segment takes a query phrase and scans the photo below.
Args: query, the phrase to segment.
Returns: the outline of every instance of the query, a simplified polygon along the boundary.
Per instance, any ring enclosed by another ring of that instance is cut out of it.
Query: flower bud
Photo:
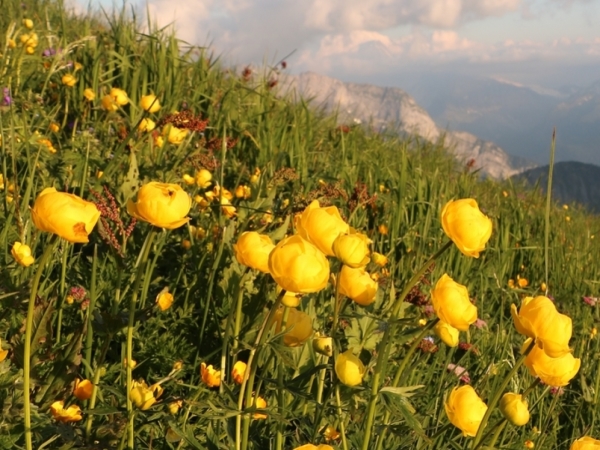
[[[212,365],[207,365],[203,362],[201,365],[201,377],[203,382],[210,388],[216,387],[220,386],[221,380],[221,371],[214,369]]]
[[[332,248],[336,257],[341,260],[344,265],[354,268],[363,267],[370,262],[368,245],[370,241],[367,236],[361,233],[355,233],[351,234],[341,234],[334,240]]]
[[[435,334],[449,347],[454,347],[458,346],[459,342],[459,330],[458,330],[445,322],[441,320],[435,325],[434,330]]]
[[[74,391],[73,392],[74,396],[80,400],[87,400],[91,398],[93,390],[93,385],[91,381],[87,379],[82,380],[76,379]]]
[[[158,99],[155,95],[151,94],[150,95],[142,96],[140,100],[140,107],[144,110],[150,113],[154,113],[159,111],[161,107],[160,103]]]
[[[318,336],[313,339],[312,343],[314,351],[322,355],[329,357],[333,357],[333,342],[332,337],[322,336]]]
[[[234,365],[231,375],[234,382],[241,385],[243,381],[247,367],[246,363],[242,361],[237,361]]]
[[[451,423],[462,431],[463,436],[476,436],[479,427],[487,410],[487,406],[476,393],[472,386],[467,385],[453,389],[444,405],[446,413]]]
[[[335,371],[338,378],[342,383],[348,386],[355,386],[361,383],[366,370],[364,365],[359,358],[354,355],[350,349],[338,356],[335,363]]]
[[[32,256],[31,249],[28,245],[23,244],[19,242],[15,242],[11,250],[11,254],[16,261],[22,266],[27,267],[34,263],[34,257]]]
[[[522,426],[528,423],[530,416],[528,408],[528,402],[522,398],[522,395],[513,393],[505,393],[502,398],[499,405],[500,410],[506,419],[516,426]]]

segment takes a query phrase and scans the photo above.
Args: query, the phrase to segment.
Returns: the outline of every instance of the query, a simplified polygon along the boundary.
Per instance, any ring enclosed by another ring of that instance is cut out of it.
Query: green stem
[[[47,263],[51,258],[57,238],[53,236],[43,253],[33,280],[29,301],[26,322],[24,349],[24,369],[23,377],[24,405],[25,438],[27,450],[32,450],[31,412],[30,393],[31,359],[31,341],[33,326],[33,319],[37,294],[40,281],[44,268]]]
[[[90,301],[87,312],[87,329],[85,345],[85,358],[89,365],[89,367],[92,367],[92,353],[93,331],[93,312],[95,307],[96,299],[97,262],[97,245],[95,245],[93,254],[92,267],[90,291]],[[92,376],[88,369],[87,377],[89,378]]]
[[[452,241],[448,241],[415,273],[405,286],[392,308],[392,312],[388,324],[381,341],[377,347],[378,357],[372,381],[370,397],[367,412],[367,417],[362,445],[362,450],[368,450],[375,416],[380,381],[385,375],[385,368],[389,355],[388,341],[395,331],[397,324],[396,319],[401,310],[402,305],[406,297],[412,288],[418,283],[429,268],[435,261],[440,256],[452,245]]]
[[[56,339],[57,343],[60,343],[61,337],[62,326],[63,312],[63,307],[65,299],[65,285],[66,273],[67,259],[69,246],[69,242],[64,241],[62,259],[60,286],[60,294],[58,308],[57,328]]]
[[[134,446],[134,421],[133,406],[129,397],[132,387],[132,372],[131,361],[133,360],[132,349],[133,333],[135,322],[135,310],[138,297],[138,293],[142,277],[152,244],[157,232],[154,226],[149,232],[144,243],[137,262],[136,274],[129,306],[129,315],[127,331],[126,356],[127,360],[126,369],[127,382],[126,387],[127,397],[128,427],[127,440],[128,450],[133,450]]]
[[[477,434],[473,442],[473,450],[477,449],[482,441],[483,432],[494,409],[498,403],[508,384],[514,375],[523,363],[527,356],[533,348],[535,344],[534,338],[526,350],[515,363],[513,367],[503,380],[500,386],[496,391],[492,400],[488,403],[488,407],[478,429]]]
[[[548,291],[549,273],[549,246],[550,224],[550,218],[552,186],[555,153],[556,135],[556,130],[554,127],[552,136],[549,168],[547,190],[546,196],[545,217],[544,247],[545,276],[544,280],[546,284],[546,292],[543,294],[546,295]]]
[[[341,401],[340,397],[339,382],[335,387],[336,402],[338,411],[339,419],[340,434],[342,438],[342,445],[344,450],[348,450],[348,445],[346,437],[345,429],[345,425],[342,412]]]
[[[100,378],[102,374],[105,370],[103,366],[100,366],[96,368],[94,375],[92,394],[88,407],[91,412],[95,407],[98,390],[98,385]],[[89,414],[87,418],[86,425],[86,437],[89,441],[91,437],[91,430],[93,419],[93,414]]]

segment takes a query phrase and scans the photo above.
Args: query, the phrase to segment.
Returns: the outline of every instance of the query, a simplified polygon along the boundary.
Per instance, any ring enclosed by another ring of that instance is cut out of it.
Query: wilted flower
[[[365,366],[359,358],[354,355],[350,349],[338,356],[335,362],[335,371],[338,378],[342,383],[348,386],[355,386],[361,383],[366,370]]]
[[[251,268],[256,269],[264,273],[269,273],[269,268],[268,263],[269,259],[269,255],[275,247],[268,235],[260,234],[254,231],[243,232],[238,239],[237,243],[233,245],[234,250],[237,261],[241,264]]]
[[[502,398],[499,405],[500,410],[506,419],[516,426],[522,426],[528,423],[530,416],[527,400],[523,399],[522,395],[514,393],[505,393]]]
[[[136,218],[147,222],[155,226],[168,229],[174,229],[183,225],[189,221],[187,215],[191,207],[191,199],[187,193],[178,185],[166,183],[155,182],[151,182],[142,186],[137,193],[137,201],[134,202],[130,199],[127,204],[127,210],[129,214]]]
[[[31,211],[33,221],[36,227],[40,230],[56,234],[70,242],[75,243],[85,243],[89,242],[88,234],[89,235],[100,217],[100,212],[94,203],[88,202],[73,194],[59,192],[54,188],[45,188],[38,196]]]
[[[315,246],[298,235],[293,235],[279,242],[269,255],[269,272],[278,285],[287,291],[299,293],[310,293],[317,292],[325,288],[328,282],[330,273],[328,261],[322,252]]]
[[[54,419],[59,422],[67,423],[72,422],[76,422],[82,420],[82,415],[80,407],[76,405],[71,405],[65,409],[63,401],[55,401],[50,407],[51,414]]]
[[[231,375],[234,382],[238,384],[242,384],[245,374],[247,368],[247,364],[245,362],[241,361],[237,361],[234,365]]]
[[[479,210],[477,203],[474,199],[468,198],[449,202],[444,207],[441,214],[441,220],[443,229],[446,234],[455,244],[460,251],[467,256],[478,258],[480,252],[484,250],[485,246],[491,235],[492,231],[492,221]]]
[[[349,231],[349,226],[341,217],[336,206],[320,207],[319,202],[315,199],[302,213],[296,220],[297,233],[305,239],[312,243],[327,256],[335,256],[332,246],[336,238],[340,235]]]
[[[23,244],[19,242],[15,242],[11,250],[11,253],[14,259],[22,266],[27,267],[31,265],[35,260],[32,255],[31,248],[27,245]]]
[[[476,435],[482,420],[487,410],[487,406],[476,393],[472,386],[468,385],[464,385],[453,389],[444,405],[446,413],[451,423],[462,431],[463,436],[469,436],[473,437]]]
[[[75,387],[73,392],[74,396],[80,400],[87,400],[91,398],[93,390],[93,386],[92,382],[88,379],[81,380],[77,378],[75,382]]]
[[[221,380],[221,374],[220,370],[216,370],[212,365],[207,365],[203,362],[201,365],[201,377],[203,382],[210,388],[216,387],[220,386]]]

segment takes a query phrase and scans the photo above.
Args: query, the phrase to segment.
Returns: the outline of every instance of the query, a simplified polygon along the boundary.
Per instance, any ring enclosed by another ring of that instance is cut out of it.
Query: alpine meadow
[[[229,67],[210,50],[183,43],[171,30],[140,23],[131,9],[77,14],[55,0],[3,0],[0,19],[0,449],[99,449],[369,450],[600,449],[600,219],[578,205],[553,203],[540,189],[482,178],[470,165],[455,160],[443,145],[343,122],[277,85],[286,62],[262,67]]]

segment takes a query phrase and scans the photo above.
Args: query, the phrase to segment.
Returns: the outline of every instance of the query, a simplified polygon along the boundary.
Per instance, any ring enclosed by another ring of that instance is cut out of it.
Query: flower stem
[[[407,283],[392,307],[391,315],[388,324],[381,341],[377,347],[378,357],[372,380],[370,397],[368,405],[364,437],[363,436],[362,450],[368,450],[375,416],[380,381],[385,375],[385,371],[390,350],[388,346],[388,341],[395,331],[397,324],[396,319],[401,310],[404,300],[413,287],[418,283],[426,272],[441,255],[452,245],[452,241],[448,241],[419,269]]]
[[[96,300],[97,260],[97,245],[95,245],[93,254],[92,267],[90,290],[90,302],[87,311],[87,331],[85,343],[85,358],[89,365],[89,367],[92,367],[92,352],[93,330],[93,316]],[[87,370],[87,377],[89,378],[93,375]]]
[[[490,417],[494,409],[498,403],[503,393],[511,379],[523,363],[525,359],[535,345],[535,340],[532,341],[525,351],[515,363],[513,367],[504,379],[499,387],[494,394],[494,396],[489,403],[485,414],[479,426],[477,434],[473,442],[472,450],[475,450],[480,447],[482,440],[483,432]]]
[[[145,267],[154,238],[158,232],[153,227],[148,233],[137,261],[136,268],[136,274],[129,306],[129,315],[127,331],[126,357],[127,359],[126,369],[127,381],[126,387],[127,409],[129,421],[128,422],[128,432],[127,449],[133,450],[134,446],[134,416],[133,406],[129,396],[132,386],[132,370],[131,361],[133,360],[132,349],[133,333],[135,322],[135,310],[138,297],[138,293]]]
[[[51,258],[57,238],[53,236],[45,249],[40,261],[33,280],[29,301],[26,322],[24,349],[24,369],[23,377],[24,405],[25,441],[27,450],[32,450],[31,411],[30,395],[31,359],[31,341],[33,326],[33,319],[35,308],[35,303],[38,291],[40,280],[45,266]]]

